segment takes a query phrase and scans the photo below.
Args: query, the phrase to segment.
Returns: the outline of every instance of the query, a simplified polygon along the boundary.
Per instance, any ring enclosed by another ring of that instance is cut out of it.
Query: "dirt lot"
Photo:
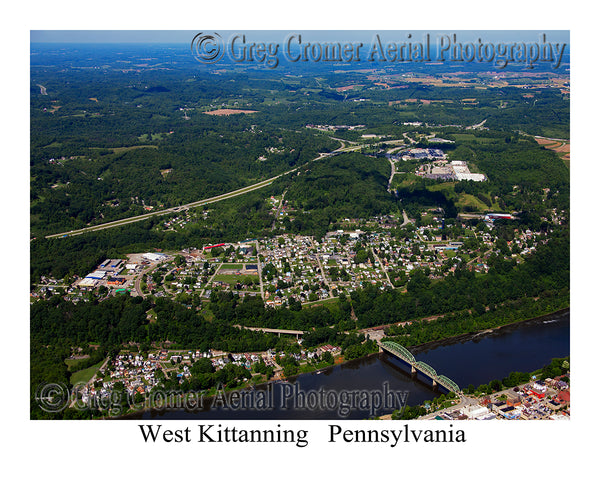
[[[336,91],[339,92],[343,92],[354,89],[356,87],[361,87],[364,85],[360,85],[356,84],[357,85],[352,84],[354,85],[343,86],[345,87],[340,87],[336,88]]]
[[[244,114],[257,113],[257,111],[249,110],[224,109],[220,109],[218,110],[208,111],[203,113],[210,115],[216,115],[221,116],[237,114]]]

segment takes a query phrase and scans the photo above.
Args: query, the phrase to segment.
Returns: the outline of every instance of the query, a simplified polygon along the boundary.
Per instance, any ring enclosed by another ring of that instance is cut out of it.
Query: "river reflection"
[[[223,401],[214,406],[214,402],[205,402],[204,408],[193,411],[175,410],[158,412],[149,411],[129,417],[134,419],[147,418],[198,420],[289,419],[358,419],[369,418],[373,412],[357,402],[349,409],[339,409],[344,393],[358,395],[377,395],[400,398],[405,393],[408,405],[417,405],[440,394],[432,390],[429,380],[411,377],[410,372],[402,362],[386,353],[381,353],[335,366],[318,373],[303,374],[287,382],[258,387],[248,395],[263,396],[262,408],[233,408],[231,402]],[[416,358],[429,364],[439,373],[451,378],[462,388],[470,384],[477,386],[497,378],[501,379],[513,371],[532,371],[550,362],[552,358],[569,355],[570,335],[568,311],[545,319],[512,326],[494,333],[446,345],[413,350]],[[296,405],[289,399],[298,394],[308,400],[316,398],[329,399],[329,403],[321,401],[314,404]],[[375,414],[380,415],[390,413],[396,408],[386,408],[384,404]],[[213,404],[211,409],[206,403]]]

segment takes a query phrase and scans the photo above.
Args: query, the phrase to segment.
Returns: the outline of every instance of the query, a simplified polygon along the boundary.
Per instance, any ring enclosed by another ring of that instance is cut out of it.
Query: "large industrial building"
[[[470,172],[466,162],[462,161],[452,161],[450,165],[454,172],[456,179],[460,181],[465,180],[469,180],[478,182],[483,181],[486,179],[485,175],[481,174],[472,173]]]
[[[166,256],[165,254],[159,253],[146,253],[142,255],[143,258],[152,262],[156,262],[161,260],[165,258]]]

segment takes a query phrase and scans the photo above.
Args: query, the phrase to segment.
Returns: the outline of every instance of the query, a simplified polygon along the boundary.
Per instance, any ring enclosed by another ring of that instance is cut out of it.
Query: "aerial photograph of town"
[[[370,33],[337,32],[338,41],[322,40],[318,33],[256,32],[206,35],[204,41],[224,49],[221,61],[206,60],[206,45],[122,43],[74,44],[47,41],[59,32],[31,33],[31,298],[31,419],[152,418],[331,418],[565,420],[570,418],[569,298],[570,98],[568,32],[517,32],[504,57],[473,63],[451,61],[458,35]],[[391,405],[361,405],[361,392],[385,384],[390,390],[410,392]],[[499,43],[463,44],[461,55],[500,51]],[[391,52],[404,55],[403,61],[386,61]],[[522,55],[537,47],[539,60]],[[258,409],[259,397],[272,400]],[[366,65],[354,64],[360,54]]]
[[[380,29],[241,29],[211,27],[206,18],[197,30],[63,29],[49,25],[28,31],[29,168],[27,325],[29,365],[25,375],[29,398],[28,421],[36,435],[49,435],[51,427],[66,431],[75,453],[85,430],[116,428],[120,434],[90,445],[99,460],[122,441],[131,461],[146,463],[133,452],[156,454],[161,443],[182,461],[197,452],[205,463],[220,448],[248,448],[239,469],[262,451],[289,459],[289,448],[310,453],[311,447],[349,453],[368,445],[370,454],[415,450],[429,443],[447,446],[444,462],[493,437],[479,440],[473,432],[503,430],[504,454],[520,455],[509,442],[561,438],[582,415],[586,394],[574,388],[577,401],[571,410],[571,380],[582,361],[572,361],[571,288],[572,277],[571,36],[569,29]],[[528,462],[550,461],[533,454]]]

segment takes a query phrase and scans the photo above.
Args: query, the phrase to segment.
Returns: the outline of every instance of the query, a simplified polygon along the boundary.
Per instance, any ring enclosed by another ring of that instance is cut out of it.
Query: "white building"
[[[156,262],[163,259],[165,256],[164,254],[156,253],[146,253],[142,255],[142,257],[153,262]]]
[[[480,405],[469,405],[461,409],[461,414],[465,415],[470,419],[477,419],[480,417],[486,417],[490,413],[487,407]]]

